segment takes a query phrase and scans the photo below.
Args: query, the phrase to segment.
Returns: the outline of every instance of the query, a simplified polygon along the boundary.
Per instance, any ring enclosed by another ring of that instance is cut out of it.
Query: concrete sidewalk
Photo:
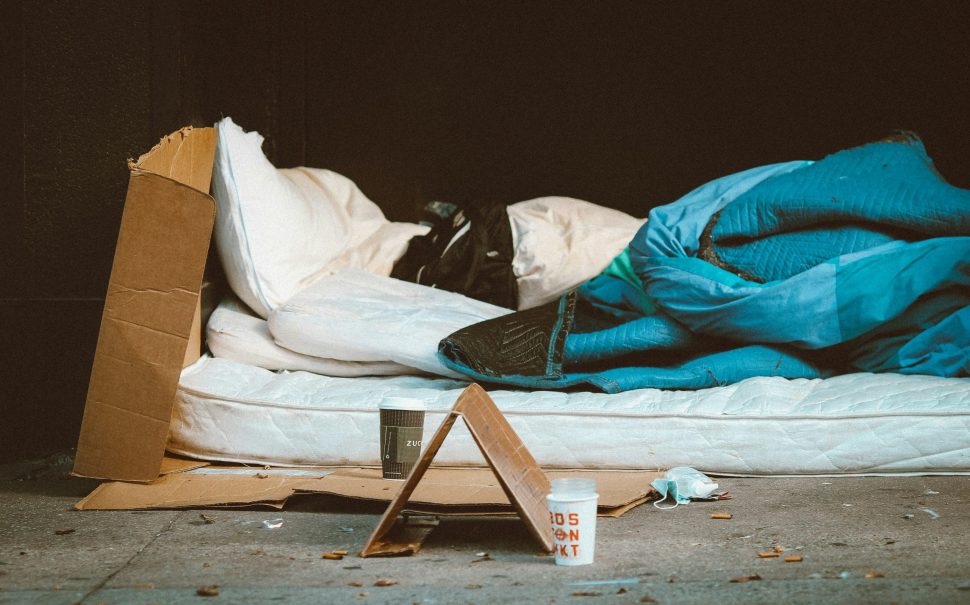
[[[70,507],[98,483],[65,476],[71,460],[65,458],[0,467],[0,604],[298,603],[423,604],[446,603],[573,603],[578,605],[641,603],[970,603],[970,477],[720,479],[734,499],[713,503],[694,503],[664,512],[645,504],[616,519],[599,520],[596,562],[588,567],[555,567],[552,557],[542,556],[522,524],[514,519],[444,518],[418,555],[409,558],[363,559],[356,556],[384,508],[323,498],[295,500],[284,511],[232,510],[133,512],[75,512]],[[320,554],[337,549],[351,551],[343,560],[324,560]],[[263,520],[283,518],[280,529],[263,529]],[[778,558],[759,558],[758,552],[785,549]],[[732,513],[731,520],[711,520],[711,513]],[[802,562],[785,562],[782,556],[801,555]],[[381,578],[397,581],[389,586],[375,586]],[[199,596],[203,586],[214,596]]]

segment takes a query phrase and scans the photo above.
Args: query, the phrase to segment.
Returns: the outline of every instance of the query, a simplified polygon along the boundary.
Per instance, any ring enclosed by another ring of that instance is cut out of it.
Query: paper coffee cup
[[[592,563],[594,559],[597,503],[598,495],[595,491],[595,480],[578,478],[552,479],[552,493],[546,496],[553,531],[555,554],[556,565],[583,565]]]
[[[406,479],[420,457],[423,443],[423,431],[426,406],[422,400],[406,397],[387,397],[379,404],[380,416],[380,454],[384,479]]]

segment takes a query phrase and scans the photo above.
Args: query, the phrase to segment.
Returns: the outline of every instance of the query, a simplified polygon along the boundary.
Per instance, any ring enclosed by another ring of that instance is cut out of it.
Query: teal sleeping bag
[[[520,312],[459,331],[440,342],[439,356],[445,364],[478,380],[545,389],[587,384],[612,392],[640,388],[702,388],[735,382],[752,376],[819,377],[854,371],[914,373],[964,377],[970,375],[970,191],[951,186],[937,173],[918,138],[906,135],[836,153],[816,162],[798,161],[759,167],[712,181],[670,204],[652,209],[649,219],[630,244],[618,271],[606,271],[544,310]]]

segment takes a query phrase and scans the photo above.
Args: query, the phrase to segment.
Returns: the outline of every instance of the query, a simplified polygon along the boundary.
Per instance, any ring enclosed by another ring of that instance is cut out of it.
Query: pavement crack
[[[117,569],[105,577],[101,582],[86,593],[74,605],[81,605],[92,596],[101,590],[115,577],[122,571],[129,567],[146,549],[152,545],[163,535],[171,531],[176,522],[180,520],[185,515],[186,511],[179,511],[168,523],[149,540],[143,545]]]

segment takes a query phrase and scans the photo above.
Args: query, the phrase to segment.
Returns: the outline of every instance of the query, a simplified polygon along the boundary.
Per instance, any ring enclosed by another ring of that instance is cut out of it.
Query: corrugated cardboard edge
[[[360,556],[392,556],[415,553],[412,545],[397,543],[392,533],[400,514],[430,465],[458,417],[462,417],[510,502],[531,533],[546,551],[552,551],[553,545],[551,525],[546,521],[547,515],[545,497],[550,491],[549,481],[533,457],[483,388],[476,384],[471,384],[462,393],[428,444],[426,449],[390,504],[362,550]]]
[[[203,273],[215,216],[215,202],[208,194],[215,149],[215,130],[185,128],[166,137],[148,153],[129,163],[130,179],[90,380],[73,473],[79,476],[139,482],[155,480],[161,468],[178,380],[185,361],[194,352],[187,352],[196,321]]]

